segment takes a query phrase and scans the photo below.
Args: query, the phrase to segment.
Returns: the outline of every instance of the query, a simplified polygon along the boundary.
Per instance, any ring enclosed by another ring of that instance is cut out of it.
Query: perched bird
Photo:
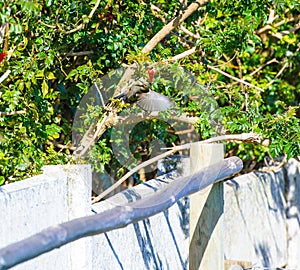
[[[122,93],[113,98],[121,98],[126,101],[130,103],[135,103],[144,110],[149,112],[156,111],[165,111],[169,109],[173,106],[173,102],[166,96],[151,90],[151,83],[153,82],[156,70],[148,68],[149,81],[144,80],[142,77],[137,80],[130,80]]]

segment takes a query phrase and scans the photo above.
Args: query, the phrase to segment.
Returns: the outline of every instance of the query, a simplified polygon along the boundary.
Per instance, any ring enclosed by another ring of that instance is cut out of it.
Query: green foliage
[[[179,64],[199,78],[200,83],[207,87],[218,104],[224,117],[224,124],[228,133],[238,133],[254,131],[271,140],[270,147],[242,144],[228,144],[228,153],[240,155],[244,160],[262,160],[265,155],[278,156],[285,153],[290,157],[300,156],[299,136],[300,70],[300,45],[299,30],[292,30],[299,22],[300,6],[297,0],[282,1],[260,0],[212,1],[195,12],[182,24],[188,30],[200,36],[196,39],[178,28],[167,35],[148,56],[140,56],[140,51],[155,34],[170,20],[184,11],[184,7],[177,1],[123,1],[111,0],[101,1],[93,16],[89,16],[96,1],[19,0],[15,1],[9,0],[0,2],[0,23],[8,23],[8,32],[0,42],[1,51],[7,51],[8,55],[0,64],[0,76],[9,70],[10,74],[0,85],[0,111],[6,113],[0,115],[0,185],[6,182],[15,181],[39,173],[43,165],[70,162],[72,152],[67,148],[59,148],[59,144],[70,145],[72,123],[77,106],[93,81],[97,78],[131,60],[146,57],[154,62],[174,56],[196,46],[198,49],[196,53],[179,60]],[[201,104],[191,100],[187,102],[175,87],[162,87],[153,85],[157,90],[173,98],[186,114],[199,116],[202,120],[196,125],[202,137],[206,138],[212,135],[207,119],[210,115],[201,114],[198,109]],[[147,144],[153,139],[165,140],[169,143],[176,142],[176,138],[156,132],[165,128],[163,123],[148,122],[147,127],[137,126],[131,137],[132,145],[135,149],[140,139]],[[112,158],[111,145],[108,131],[93,150],[102,163],[93,162],[95,170],[100,171],[107,167],[117,166],[117,162]],[[207,64],[218,68],[236,78],[243,79],[265,91],[260,91],[237,82],[226,76],[210,69]],[[151,134],[140,133],[145,128],[153,130]],[[98,107],[95,113],[102,113]],[[176,73],[171,79],[176,81]],[[158,8],[152,9],[150,3]]]

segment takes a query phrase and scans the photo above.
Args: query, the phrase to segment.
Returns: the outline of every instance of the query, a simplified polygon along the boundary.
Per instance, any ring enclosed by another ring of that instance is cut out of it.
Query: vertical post
[[[64,175],[67,177],[67,203],[68,207],[66,215],[67,215],[66,219],[71,220],[92,214],[91,209],[91,199],[92,177],[90,165],[73,165],[51,166],[52,165],[43,167],[44,174],[49,176]],[[70,261],[71,269],[76,270],[84,269],[87,270],[92,269],[92,238],[84,238],[76,241],[68,245],[70,249]]]
[[[189,270],[220,270],[224,269],[223,227],[223,186],[222,182],[208,187],[202,191],[191,195],[190,198],[190,238],[189,261]],[[223,144],[208,144],[194,143],[190,150],[190,157],[191,173],[194,173],[202,169],[224,159],[224,148]]]

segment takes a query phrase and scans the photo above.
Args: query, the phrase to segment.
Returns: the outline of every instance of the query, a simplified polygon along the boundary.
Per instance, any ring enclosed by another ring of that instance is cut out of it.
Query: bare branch
[[[164,23],[166,23],[166,19],[159,14],[161,12],[162,12],[160,8],[159,8],[153,4],[151,2],[150,6],[151,4],[151,10],[154,16],[159,19]]]
[[[199,34],[195,34],[188,30],[188,29],[181,25],[180,28],[184,33],[194,38],[195,39],[199,39],[200,38]]]
[[[63,150],[64,149],[68,149],[72,151],[77,149],[76,148],[76,147],[73,146],[68,144],[67,145],[61,144],[57,142],[53,141],[47,141],[47,144],[50,145],[54,145],[54,146]]]
[[[107,189],[92,200],[92,204],[98,202],[112,191],[122,184],[123,182],[136,172],[145,167],[157,161],[173,154],[181,150],[189,149],[193,143],[187,143],[187,144],[176,146],[172,148],[168,151],[155,157],[148,160],[140,164],[128,172],[115,183]],[[216,137],[201,141],[200,143],[202,144],[213,143],[222,141],[226,140],[227,141],[243,141],[253,143],[261,143],[262,139],[260,135],[253,133],[243,133],[241,134],[235,134],[218,136]]]
[[[291,17],[287,19],[284,19],[280,21],[277,23],[276,23],[272,26],[269,24],[268,24],[261,28],[256,31],[256,34],[260,34],[259,35],[267,31],[269,31],[273,29],[273,28],[277,29],[280,26],[286,23],[288,23],[294,21],[298,21],[300,19],[300,15],[299,15],[295,17]],[[275,17],[275,18],[276,19],[278,16]]]
[[[79,147],[77,147],[73,154],[78,157],[83,157],[87,152],[98,140],[105,131],[116,123],[116,110],[113,110],[109,112],[106,112],[103,116],[102,120],[97,122],[96,124],[92,124],[84,135],[80,142],[80,143]]]
[[[3,116],[9,116],[22,114],[26,114],[26,110],[21,110],[19,111],[5,112],[0,112],[0,117]]]
[[[38,24],[39,23],[47,27],[52,29],[56,29],[58,27],[55,25],[51,25],[47,24],[40,20],[38,20]]]
[[[268,86],[269,86],[274,83],[274,82],[283,72],[287,67],[288,66],[288,62],[287,61],[276,75],[267,85]]]
[[[252,76],[258,72],[266,66],[272,63],[278,63],[277,59],[275,58],[274,58],[270,60],[266,63],[262,65],[258,68],[249,74],[251,76]]]
[[[201,6],[207,3],[209,1],[207,0],[197,0],[188,7],[182,15],[180,15],[172,20],[166,25],[148,42],[144,48],[143,47],[142,53],[147,53],[151,52],[158,43],[168,34],[175,28],[177,27],[194,12]]]
[[[115,119],[115,126],[123,125],[128,124],[133,124],[138,123],[142,121],[154,119],[156,119],[160,116],[159,112],[152,112],[150,113],[138,113],[133,115],[125,116],[117,116]],[[192,125],[196,123],[199,119],[198,117],[179,116],[174,115],[170,114],[172,115],[168,115],[168,119],[170,119],[178,121],[187,123]]]
[[[223,74],[223,75],[232,79],[238,82],[248,86],[256,89],[263,92],[264,91],[263,89],[248,82],[243,79],[240,79],[233,76],[213,66],[207,65],[208,68],[214,70],[219,73]],[[175,56],[169,59],[163,60],[163,62],[171,62],[176,61],[183,58],[196,52],[196,47],[193,47],[193,48]]]
[[[277,38],[281,40],[283,37],[283,36],[287,35],[291,33],[293,33],[300,29],[300,24],[299,22],[296,26],[287,30],[284,30],[280,32],[274,33],[272,33],[272,36]]]
[[[186,51],[173,57],[172,58],[163,60],[163,62],[174,62],[179,60],[196,52],[197,51],[197,47],[193,47],[193,48]]]
[[[243,84],[256,89],[263,92],[265,90],[248,82],[243,79],[239,79],[219,69],[215,67],[208,65],[207,66],[208,68],[213,70],[223,75],[236,81],[240,83],[244,83]]]
[[[95,52],[93,51],[83,51],[81,52],[64,53],[61,53],[61,56],[84,56],[89,55]]]
[[[9,75],[11,72],[11,70],[7,70],[0,78],[0,83],[2,83],[5,79],[6,81],[6,79]]]
[[[278,15],[275,16],[275,10],[271,8],[270,10],[269,17],[267,23],[270,24],[277,18],[278,18]]]

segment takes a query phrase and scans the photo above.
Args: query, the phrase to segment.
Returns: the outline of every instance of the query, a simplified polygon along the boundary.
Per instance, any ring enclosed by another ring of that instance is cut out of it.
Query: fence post
[[[43,171],[44,175],[52,176],[63,175],[65,174],[67,177],[67,206],[68,204],[67,213],[68,217],[67,220],[70,220],[92,214],[91,207],[91,199],[92,177],[90,165],[49,165],[43,167]],[[70,269],[74,270],[78,270],[83,269],[88,270],[92,269],[92,238],[83,238],[69,244],[68,245],[70,249]]]
[[[220,270],[224,269],[223,227],[223,195],[223,184],[221,182],[208,187],[204,190],[190,196],[190,237],[189,260],[189,270]],[[209,144],[193,143],[190,152],[190,159],[191,173],[198,171],[223,159],[224,157],[224,148],[223,144]]]

